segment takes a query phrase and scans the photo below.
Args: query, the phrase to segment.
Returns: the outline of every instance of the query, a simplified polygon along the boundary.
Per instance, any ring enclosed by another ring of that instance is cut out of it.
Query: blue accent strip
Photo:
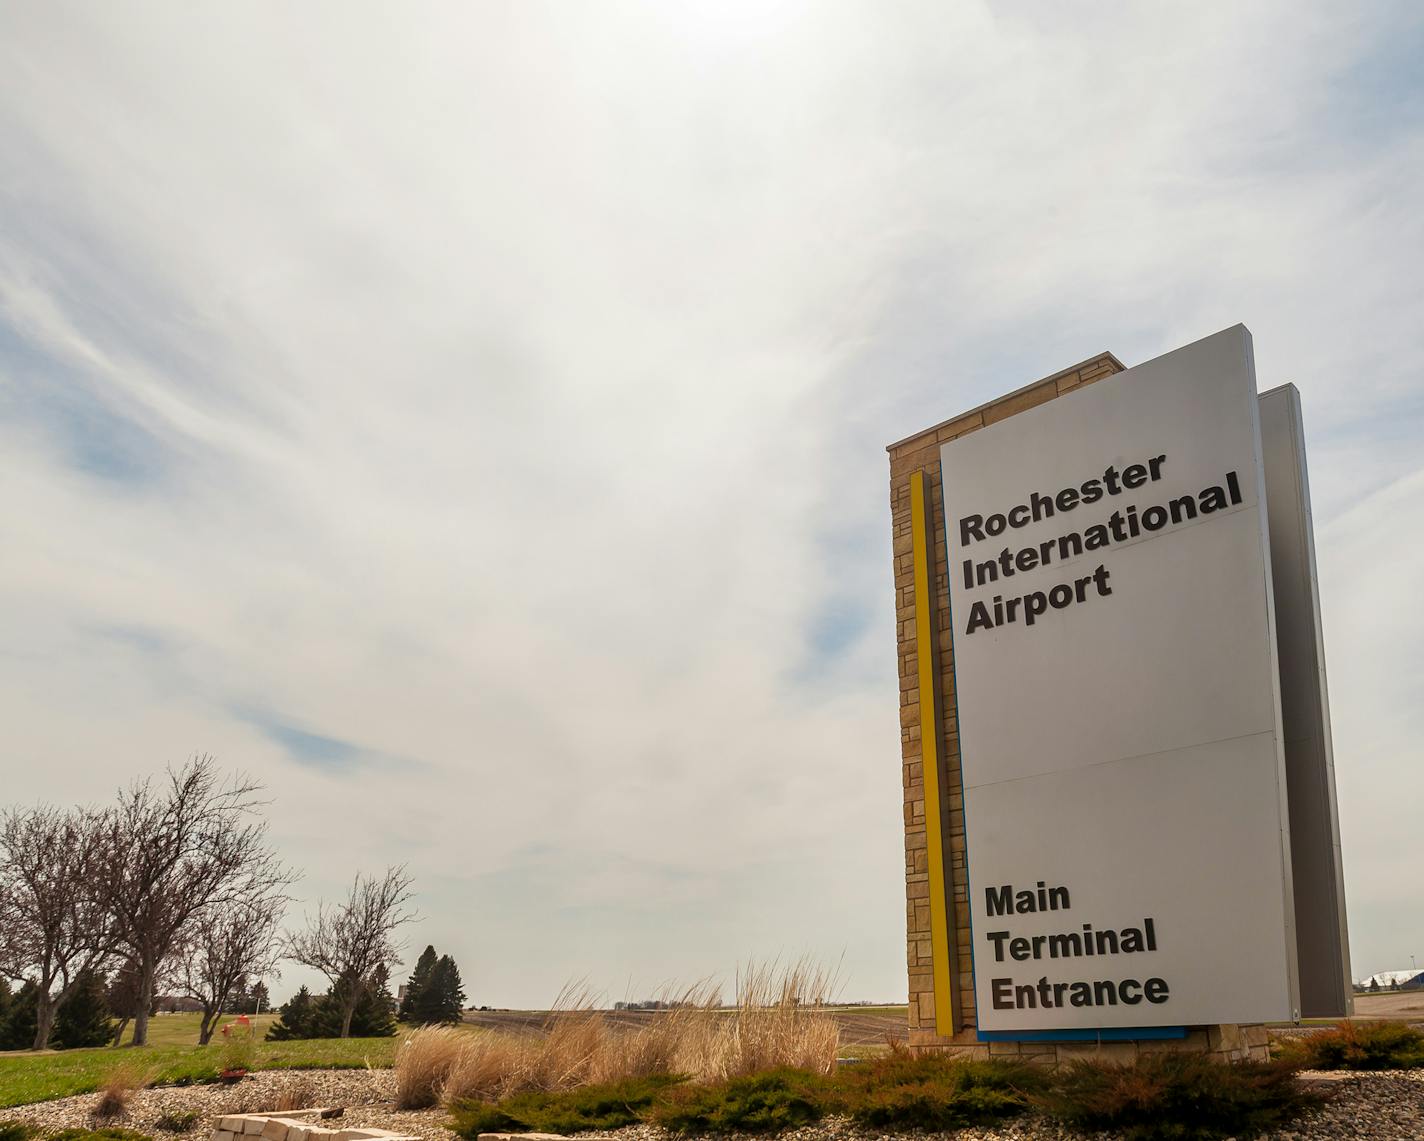
[[[1181,1039],[1186,1037],[1187,1030],[1185,1026],[1170,1027],[1075,1029],[1033,1031],[991,1031],[981,1030],[977,1032],[978,1040],[984,1042],[1066,1042]]]

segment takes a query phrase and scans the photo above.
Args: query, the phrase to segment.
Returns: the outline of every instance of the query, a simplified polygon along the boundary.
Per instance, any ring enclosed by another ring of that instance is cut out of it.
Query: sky
[[[886,443],[1107,349],[1131,365],[1241,321],[1253,331],[1259,387],[1299,386],[1309,449],[1354,975],[1424,960],[1424,764],[1424,532],[1424,9],[1403,3],[981,4],[83,3],[6,4],[0,46],[0,734],[8,803],[104,801],[131,779],[204,752],[266,784],[272,842],[304,874],[289,918],[344,892],[352,874],[406,862],[419,892],[404,971],[427,942],[457,958],[472,1003],[543,1007],[573,978],[616,1000],[801,954],[838,969],[845,999],[904,999],[903,846]],[[288,963],[274,994],[313,979]]]

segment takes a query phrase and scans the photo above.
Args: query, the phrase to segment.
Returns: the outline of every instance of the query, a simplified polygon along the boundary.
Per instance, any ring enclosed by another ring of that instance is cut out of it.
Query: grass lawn
[[[886,1043],[854,1043],[842,1044],[837,1051],[837,1059],[841,1061],[859,1061],[871,1058],[879,1057],[888,1053],[890,1048]]]
[[[150,1045],[139,1048],[124,1047],[37,1053],[29,1051],[0,1052],[0,1108],[86,1093],[97,1089],[113,1067],[132,1063],[151,1074],[154,1083],[170,1083],[184,1078],[199,1081],[213,1078],[221,1067],[223,1048],[220,1040],[207,1047],[196,1047],[198,1015],[156,1015],[150,1022]],[[374,1039],[321,1039],[256,1043],[254,1064],[255,1069],[285,1069],[391,1067],[399,1036]],[[271,1014],[252,1018],[259,1036],[276,1017]]]
[[[156,1014],[149,1019],[149,1046],[193,1046],[197,1043],[201,1016],[195,1013]],[[274,1011],[262,1014],[247,1016],[252,1024],[255,1035],[260,1039],[279,1017]],[[126,1046],[131,1042],[133,1030],[131,1024],[125,1039]],[[219,1022],[219,1032],[222,1025],[237,1016],[227,1016]]]

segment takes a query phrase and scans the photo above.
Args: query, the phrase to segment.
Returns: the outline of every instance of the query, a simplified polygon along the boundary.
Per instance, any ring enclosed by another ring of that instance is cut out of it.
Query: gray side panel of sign
[[[1266,489],[1288,795],[1294,901],[1302,1017],[1338,1017],[1352,1012],[1349,952],[1326,675],[1311,514],[1299,393],[1293,385],[1284,385],[1259,396],[1260,425]]]

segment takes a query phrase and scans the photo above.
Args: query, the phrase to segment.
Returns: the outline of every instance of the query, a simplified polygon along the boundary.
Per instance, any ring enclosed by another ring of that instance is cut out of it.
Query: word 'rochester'
[[[971,557],[962,560],[963,584],[968,591],[1119,544],[1238,505],[1243,502],[1237,471],[1229,471],[1222,483],[1139,510],[1134,503],[1114,512],[1103,521],[1031,545],[1003,547],[998,553],[981,561]],[[1165,454],[1121,469],[1110,465],[1101,475],[1049,495],[1034,491],[1027,500],[1002,513],[966,515],[959,520],[960,545],[963,549],[1022,527],[1160,480],[1167,458]],[[992,602],[973,601],[965,631],[966,635],[1020,621],[1030,627],[1046,612],[1112,594],[1109,570],[1101,563],[1094,571],[1044,590],[1014,596],[994,595]]]

